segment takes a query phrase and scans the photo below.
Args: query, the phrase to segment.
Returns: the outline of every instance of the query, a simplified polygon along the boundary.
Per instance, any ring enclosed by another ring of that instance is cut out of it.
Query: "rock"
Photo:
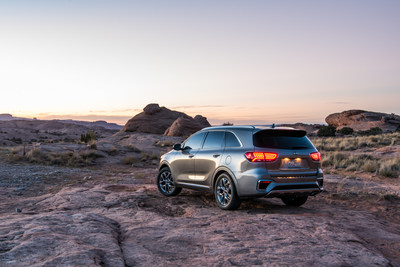
[[[162,110],[158,104],[149,104],[143,109],[145,114],[152,115],[156,113],[161,111]]]
[[[349,110],[339,113],[334,113],[327,116],[325,120],[328,124],[339,128],[346,127],[350,127],[356,130],[367,130],[371,128],[378,127],[385,131],[394,131],[400,124],[400,116],[393,114],[389,114],[369,111],[359,110]]]
[[[174,121],[180,117],[190,117],[184,113],[176,111],[171,110],[165,107],[161,107],[157,104],[150,104],[145,107],[143,112],[138,114],[132,118],[127,122],[122,130],[124,132],[136,132],[156,134],[163,134],[171,125]]]
[[[204,128],[207,127],[211,126],[205,117],[198,115],[194,118],[188,117],[181,117],[175,120],[171,126],[165,131],[164,135],[169,136],[189,136],[195,132]]]

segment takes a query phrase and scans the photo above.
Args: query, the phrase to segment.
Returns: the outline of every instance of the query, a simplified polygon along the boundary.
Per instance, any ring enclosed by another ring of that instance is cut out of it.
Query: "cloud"
[[[341,101],[336,101],[332,102],[328,102],[328,104],[341,105],[348,105],[353,104],[351,102]]]
[[[226,106],[220,105],[185,105],[187,106],[183,105],[185,106],[174,106],[169,108],[174,109],[189,109],[206,108],[222,108]]]

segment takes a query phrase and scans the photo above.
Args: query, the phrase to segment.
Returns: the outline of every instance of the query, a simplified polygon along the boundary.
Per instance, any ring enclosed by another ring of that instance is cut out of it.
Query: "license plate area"
[[[297,169],[302,168],[302,159],[300,158],[291,159],[287,158],[284,158],[283,160],[282,158],[281,169]]]

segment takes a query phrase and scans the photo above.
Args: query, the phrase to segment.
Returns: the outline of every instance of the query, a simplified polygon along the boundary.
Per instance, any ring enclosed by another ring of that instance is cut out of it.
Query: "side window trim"
[[[229,146],[226,146],[226,134],[229,133],[233,134],[235,138],[236,138],[239,143],[239,147],[243,147],[243,145],[239,138],[238,137],[234,132],[230,131],[225,131],[224,143],[224,147],[228,147],[229,149]]]
[[[202,139],[201,145],[199,149],[203,149],[204,144],[207,137],[209,133],[209,131],[205,132],[205,135],[203,137],[203,141]]]
[[[221,130],[217,131],[207,131],[207,132],[204,138],[203,139],[202,145],[200,149],[217,149],[224,148],[225,146],[225,131],[220,131]],[[223,133],[221,147],[214,147],[204,148],[204,145],[208,135],[211,132],[221,132]]]
[[[208,134],[208,130],[207,132],[200,132],[195,134],[203,134],[202,140],[201,140],[199,148],[194,148],[197,149],[202,149],[202,148],[204,144],[205,138]],[[194,134],[193,135],[188,137],[182,144],[183,144],[183,148],[185,149],[187,141],[191,138]]]

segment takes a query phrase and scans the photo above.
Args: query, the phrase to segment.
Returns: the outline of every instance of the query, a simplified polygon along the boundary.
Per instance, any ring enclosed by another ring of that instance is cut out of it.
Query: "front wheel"
[[[284,203],[285,204],[289,206],[296,206],[298,207],[302,205],[307,201],[308,197],[309,196],[291,196],[287,197],[283,197],[281,198]]]
[[[158,175],[157,180],[157,185],[158,189],[163,195],[168,196],[174,196],[180,193],[182,189],[183,188],[175,186],[173,177],[172,176],[170,169],[167,167],[161,169]]]
[[[234,210],[240,207],[241,201],[237,195],[236,189],[232,179],[227,173],[222,173],[224,174],[219,175],[216,181],[214,192],[217,204],[221,209],[228,210]]]

